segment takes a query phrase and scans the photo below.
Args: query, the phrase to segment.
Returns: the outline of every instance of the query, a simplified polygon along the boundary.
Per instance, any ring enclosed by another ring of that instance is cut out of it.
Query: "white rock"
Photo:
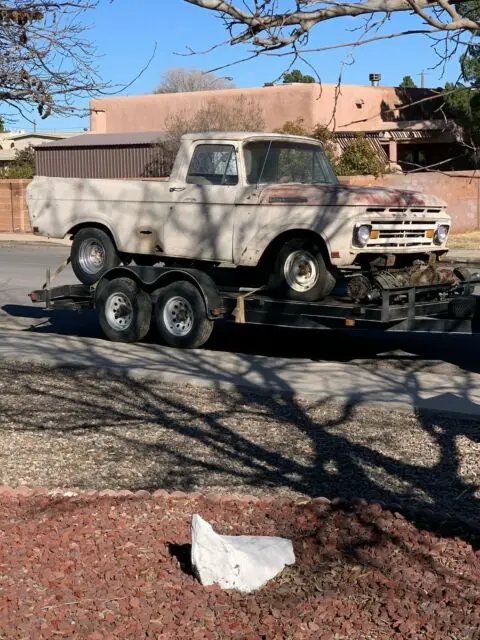
[[[192,565],[200,581],[204,585],[218,584],[223,589],[236,589],[246,593],[258,589],[281,572],[285,565],[291,565],[295,563],[295,558],[292,542],[285,538],[265,536],[226,536],[215,533],[211,525],[195,513],[192,520],[192,551],[191,555]]]

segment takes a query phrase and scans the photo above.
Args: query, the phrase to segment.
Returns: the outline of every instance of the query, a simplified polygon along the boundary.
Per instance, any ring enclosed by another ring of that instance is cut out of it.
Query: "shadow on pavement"
[[[205,347],[210,350],[251,355],[311,360],[315,361],[350,362],[356,360],[369,360],[379,366],[386,364],[402,370],[408,370],[412,363],[419,361],[427,361],[428,366],[437,368],[439,373],[454,375],[452,367],[443,370],[438,366],[443,362],[473,373],[480,373],[480,336],[429,334],[405,334],[371,330],[367,332],[354,330],[332,331],[291,329],[267,326],[237,325],[218,323],[212,337]],[[93,310],[70,311],[66,310],[49,310],[34,306],[7,304],[0,309],[11,318],[22,321],[27,319],[31,321],[24,329],[36,333],[95,338],[104,338]],[[146,339],[145,343],[158,343],[158,338],[153,327]]]

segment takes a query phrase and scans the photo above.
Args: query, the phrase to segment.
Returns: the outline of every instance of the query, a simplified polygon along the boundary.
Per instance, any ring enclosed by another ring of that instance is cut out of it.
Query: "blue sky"
[[[210,13],[181,0],[102,0],[100,6],[85,17],[85,21],[93,25],[89,35],[101,56],[98,61],[100,73],[104,80],[117,84],[124,84],[132,80],[149,59],[156,42],[157,48],[155,57],[147,70],[125,93],[138,95],[152,92],[158,82],[162,72],[172,66],[194,66],[207,70],[243,56],[248,51],[239,47],[224,47],[207,55],[180,57],[176,53],[185,51],[187,46],[199,51],[224,39],[226,35],[221,22]],[[441,86],[448,80],[455,80],[458,73],[458,64],[453,60],[443,77],[441,70],[428,70],[438,62],[427,38],[416,36],[369,44],[355,50],[353,64],[343,65],[343,83],[368,84],[368,73],[375,72],[382,73],[382,85],[398,84],[404,75],[409,74],[419,83],[418,74],[424,69],[426,86]],[[286,58],[260,57],[253,61],[223,70],[220,75],[232,76],[239,87],[258,86],[279,76],[288,63]],[[357,18],[334,19],[312,31],[309,46],[313,47],[355,40],[358,36],[352,29],[361,25]],[[309,60],[316,68],[323,82],[336,82],[343,62],[352,62],[350,48],[309,55]],[[80,131],[89,125],[88,118],[69,117],[65,118],[54,117],[38,122],[38,130],[65,130]],[[419,19],[405,14],[394,17],[383,31],[394,32],[421,25]],[[18,120],[14,127],[32,128],[28,123]],[[309,73],[308,67],[299,65],[302,71]]]

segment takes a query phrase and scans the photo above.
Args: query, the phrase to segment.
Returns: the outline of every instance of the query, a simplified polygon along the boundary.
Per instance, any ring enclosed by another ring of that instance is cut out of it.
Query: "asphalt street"
[[[209,351],[223,353],[236,353],[286,359],[302,359],[308,362],[354,363],[371,368],[393,368],[405,373],[421,370],[425,372],[450,376],[457,375],[467,375],[480,372],[480,338],[465,336],[385,334],[381,332],[363,333],[337,333],[290,330],[261,327],[232,326],[217,329],[207,347]],[[103,340],[94,312],[48,311],[31,303],[27,293],[33,289],[42,287],[47,266],[53,270],[68,257],[69,247],[35,244],[30,245],[12,244],[0,247],[0,328],[6,330],[19,329],[40,334],[51,334]],[[68,266],[54,284],[74,283],[76,279]],[[153,334],[148,339],[152,344],[156,340]]]

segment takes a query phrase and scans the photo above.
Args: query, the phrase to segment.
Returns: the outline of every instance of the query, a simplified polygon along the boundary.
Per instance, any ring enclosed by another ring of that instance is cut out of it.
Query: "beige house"
[[[308,128],[318,123],[327,125],[333,131],[341,147],[345,147],[356,133],[364,133],[382,158],[407,169],[441,163],[452,156],[452,148],[457,142],[454,124],[444,118],[443,111],[438,109],[440,98],[409,106],[422,98],[435,95],[431,89],[404,89],[382,86],[342,85],[339,92],[335,84],[282,84],[274,86],[201,92],[103,98],[91,101],[91,133],[117,133],[163,131],[171,115],[180,111],[190,112],[206,101],[215,100],[226,104],[235,102],[239,96],[246,96],[255,100],[262,110],[265,123],[265,130],[271,131],[282,126],[285,122],[302,118]],[[453,168],[446,162],[442,169]]]
[[[18,132],[10,132],[0,133],[0,168],[6,167],[11,162],[15,159],[17,151],[24,150],[30,146],[35,147],[51,141],[63,139],[77,135],[79,134],[74,133],[33,132],[20,131]]]

